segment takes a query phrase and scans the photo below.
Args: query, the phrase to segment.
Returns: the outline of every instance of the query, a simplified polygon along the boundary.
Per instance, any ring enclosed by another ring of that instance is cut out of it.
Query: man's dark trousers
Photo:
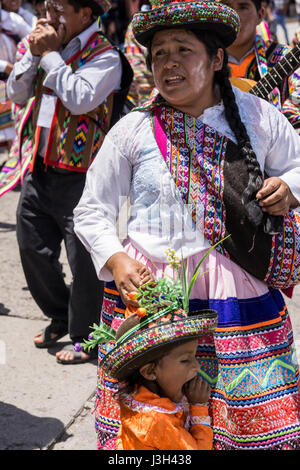
[[[80,341],[88,336],[91,331],[90,326],[99,321],[103,295],[103,283],[97,277],[90,255],[75,234],[73,228],[73,212],[82,194],[85,182],[85,173],[56,170],[43,164],[41,157],[37,157],[33,173],[28,172],[25,177],[17,210],[17,236],[22,264],[27,283],[32,296],[45,315],[50,318],[66,322],[70,336],[73,342]],[[64,241],[68,260],[73,278],[71,286],[66,285],[59,259],[62,241]]]

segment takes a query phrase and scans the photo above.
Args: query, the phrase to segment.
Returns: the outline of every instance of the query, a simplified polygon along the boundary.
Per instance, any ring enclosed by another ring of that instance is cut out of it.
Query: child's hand
[[[211,388],[207,382],[203,380],[200,376],[196,376],[191,380],[184,385],[184,393],[187,399],[190,404],[202,404],[207,403],[210,397]]]

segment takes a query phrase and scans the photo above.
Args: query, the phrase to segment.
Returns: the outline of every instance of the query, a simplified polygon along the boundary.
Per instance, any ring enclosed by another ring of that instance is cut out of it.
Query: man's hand
[[[46,19],[40,19],[37,23],[35,28],[29,36],[29,44],[32,55],[37,56],[43,56],[50,52],[54,51],[58,51],[62,46],[63,40],[65,33],[65,28],[63,24],[60,24],[58,30],[56,31],[53,26],[49,25]]]
[[[275,216],[284,215],[291,209],[296,207],[299,205],[299,201],[294,197],[288,185],[281,179],[277,177],[270,177],[264,181],[262,188],[257,193],[256,197],[263,211]]]

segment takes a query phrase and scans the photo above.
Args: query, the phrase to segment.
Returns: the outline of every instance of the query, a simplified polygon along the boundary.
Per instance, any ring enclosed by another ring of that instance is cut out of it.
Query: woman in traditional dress
[[[133,31],[138,41],[148,49],[148,58],[159,94],[141,107],[124,117],[109,132],[99,153],[88,172],[85,190],[75,213],[75,231],[91,254],[98,276],[106,281],[105,297],[102,311],[102,322],[108,326],[123,319],[126,304],[135,303],[128,294],[152,277],[174,276],[166,254],[168,249],[185,260],[191,273],[207,249],[230,234],[228,238],[207,256],[191,294],[190,312],[210,307],[218,312],[218,325],[214,333],[201,338],[198,349],[199,373],[212,387],[210,410],[213,424],[215,449],[269,449],[300,448],[299,374],[290,319],[280,289],[291,289],[299,280],[299,217],[292,209],[299,205],[300,139],[288,121],[269,103],[231,86],[228,76],[226,49],[234,40],[239,30],[239,18],[232,8],[213,2],[174,2],[153,5],[150,11],[137,13],[133,19]],[[114,396],[118,384],[99,369],[98,394],[96,413],[99,448],[109,449],[114,447],[119,425],[119,408]],[[125,240],[121,243],[118,235],[124,234],[119,215],[120,209],[129,196],[131,205]],[[100,360],[105,353],[105,348],[99,347]]]

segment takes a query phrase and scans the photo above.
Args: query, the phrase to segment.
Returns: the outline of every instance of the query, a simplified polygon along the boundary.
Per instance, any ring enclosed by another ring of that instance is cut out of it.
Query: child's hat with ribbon
[[[174,28],[185,27],[192,30],[204,30],[211,31],[221,39],[225,48],[233,43],[240,29],[240,23],[238,15],[236,11],[224,4],[213,1],[195,1],[161,0],[150,0],[152,7],[149,11],[139,12],[134,15],[132,22],[132,26],[133,32],[138,42],[144,46],[148,46],[149,42],[157,31],[169,28]]]

